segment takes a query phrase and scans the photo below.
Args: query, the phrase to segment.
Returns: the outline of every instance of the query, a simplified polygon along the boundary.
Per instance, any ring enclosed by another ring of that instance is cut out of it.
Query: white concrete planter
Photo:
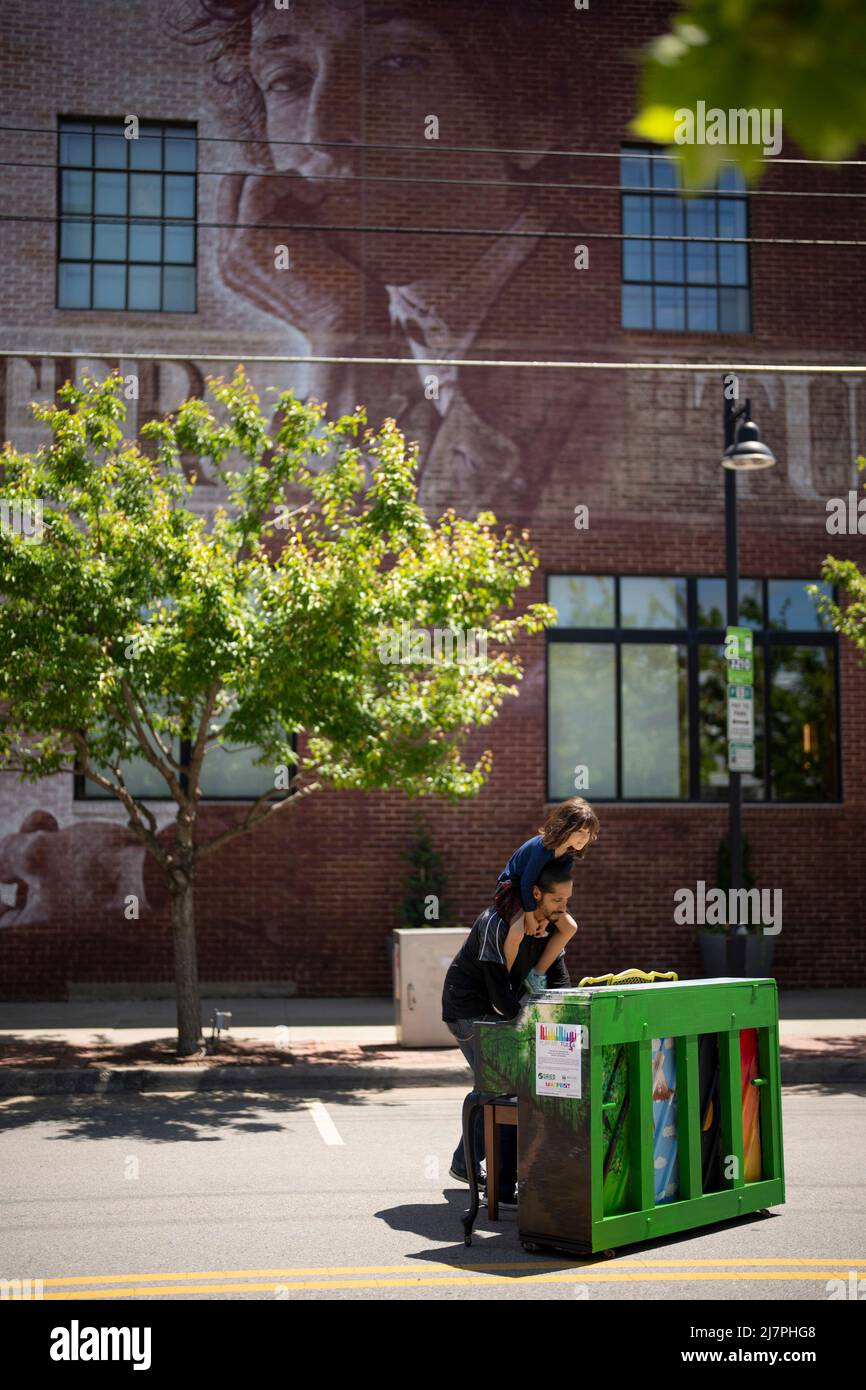
[[[456,1046],[455,1039],[441,1018],[441,1002],[444,977],[451,962],[467,937],[469,928],[437,928],[397,929],[393,930],[393,991],[398,1045],[406,1047]]]

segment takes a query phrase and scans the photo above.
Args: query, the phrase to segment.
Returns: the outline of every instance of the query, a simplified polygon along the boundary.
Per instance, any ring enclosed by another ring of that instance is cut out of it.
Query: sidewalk
[[[407,1050],[397,1046],[391,998],[326,998],[320,999],[228,998],[203,1001],[203,1018],[208,1021],[215,1006],[232,1014],[231,1027],[212,1054],[181,1061],[174,1056],[174,1005],[171,999],[84,1001],[64,1003],[0,1003],[0,1096],[128,1090],[358,1090],[399,1085],[464,1085],[469,1072],[457,1046]],[[782,1084],[855,1085],[866,1083],[866,989],[780,993]]]

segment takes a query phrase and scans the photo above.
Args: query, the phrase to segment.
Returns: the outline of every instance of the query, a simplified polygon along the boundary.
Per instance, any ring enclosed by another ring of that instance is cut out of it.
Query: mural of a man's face
[[[575,271],[563,242],[541,241],[549,229],[573,228],[574,198],[555,187],[573,176],[556,153],[573,145],[579,124],[572,92],[579,29],[563,10],[560,26],[550,24],[549,0],[349,0],[293,0],[283,8],[265,0],[193,0],[202,16],[194,42],[207,43],[222,98],[221,120],[246,142],[218,184],[219,268],[223,285],[305,338],[311,361],[309,393],[343,411],[363,400],[371,420],[389,414],[421,449],[421,505],[491,505],[531,512],[546,483],[530,475],[550,467],[574,423],[582,386],[548,380],[546,393],[531,376],[506,381],[455,366],[431,387],[423,366],[405,368],[412,358],[464,357],[521,333],[547,312],[537,290],[561,275],[574,295]],[[360,356],[396,358],[373,365],[328,362],[360,349]],[[291,268],[275,265],[275,248],[286,242]]]
[[[443,145],[497,145],[497,101],[487,73],[468,61],[456,7],[395,0],[295,0],[287,10],[267,8],[253,15],[250,38],[250,69],[263,100],[267,140],[311,143],[270,145],[274,167],[301,178],[286,179],[286,199],[299,203],[308,221],[357,225],[504,226],[518,213],[520,200],[505,188],[474,189],[453,184],[383,181],[375,179],[479,177],[479,159],[463,168],[461,156],[437,154],[434,139],[425,146],[425,123],[430,115],[440,118],[439,139]],[[375,234],[362,238],[352,234],[328,233],[329,242],[352,262],[363,258],[366,270],[382,282],[402,283],[428,275],[438,258],[427,253],[431,239]],[[504,160],[490,156],[480,177],[505,180]],[[356,148],[377,143],[421,146],[421,154]],[[479,24],[478,11],[472,8],[463,23]],[[365,183],[339,179],[345,175],[365,178]]]

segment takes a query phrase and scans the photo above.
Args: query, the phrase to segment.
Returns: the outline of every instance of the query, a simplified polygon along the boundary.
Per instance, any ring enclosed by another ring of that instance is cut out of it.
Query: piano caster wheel
[[[533,1241],[522,1240],[521,1243],[523,1250],[528,1253],[539,1253],[541,1247]]]
[[[615,1258],[617,1253],[615,1249],[607,1249],[602,1252],[603,1259],[610,1259]]]

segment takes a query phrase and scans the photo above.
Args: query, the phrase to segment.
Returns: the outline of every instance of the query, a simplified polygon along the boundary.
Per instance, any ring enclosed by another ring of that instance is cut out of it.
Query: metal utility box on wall
[[[441,1018],[444,977],[451,962],[468,935],[467,928],[408,928],[393,930],[393,968],[395,1019],[398,1045],[409,1047],[456,1045],[454,1037]]]
[[[777,989],[773,979],[718,979],[667,983],[598,986],[545,992],[525,1007],[513,1025],[476,1023],[476,1091],[485,1096],[516,1095],[518,1104],[518,1215],[520,1240],[527,1250],[550,1247],[583,1254],[606,1250],[747,1214],[785,1201],[782,1137]]]

